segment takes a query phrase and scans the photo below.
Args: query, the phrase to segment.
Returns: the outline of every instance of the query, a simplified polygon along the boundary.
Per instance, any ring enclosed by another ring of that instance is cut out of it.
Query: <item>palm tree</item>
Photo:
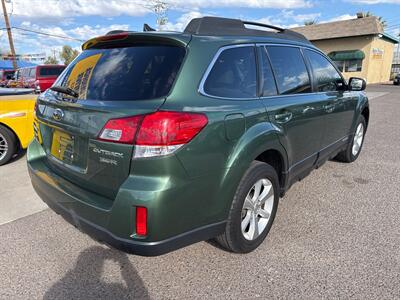
[[[381,16],[377,16],[372,13],[373,12],[367,11],[368,12],[364,13],[364,17],[370,17],[374,16],[378,18],[378,20],[381,24],[383,27],[384,28],[388,27],[387,26],[387,21]]]
[[[313,25],[317,24],[317,20],[313,19],[315,20],[308,20],[304,21],[304,25],[307,26]]]

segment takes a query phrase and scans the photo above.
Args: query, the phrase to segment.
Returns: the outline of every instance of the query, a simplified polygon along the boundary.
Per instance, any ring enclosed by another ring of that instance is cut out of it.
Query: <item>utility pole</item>
[[[3,12],[8,36],[10,47],[11,52],[12,56],[13,66],[16,71],[17,68],[16,55],[13,41],[10,23],[9,20],[6,8],[5,0],[1,0],[2,4]]]
[[[143,6],[155,13],[157,17],[157,26],[158,30],[161,30],[163,25],[167,24],[168,19],[167,17],[168,3],[163,0],[151,0],[146,2],[148,3],[144,5]]]

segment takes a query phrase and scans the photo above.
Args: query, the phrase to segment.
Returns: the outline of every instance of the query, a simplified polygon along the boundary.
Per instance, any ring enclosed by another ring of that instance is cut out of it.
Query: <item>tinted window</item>
[[[256,97],[256,65],[254,47],[237,47],[224,50],[221,54],[220,54],[206,80],[204,87],[205,92],[210,95],[229,98],[251,98]]]
[[[105,49],[93,49],[84,51],[73,63],[69,65],[64,75],[57,80],[56,85],[62,85],[71,87],[78,92],[80,99],[111,101],[138,100],[152,99],[166,96],[169,92],[174,82],[185,54],[185,49],[181,47],[151,45],[153,46],[139,46],[123,48]]]
[[[39,76],[44,77],[49,76],[56,76],[60,75],[65,68],[66,67],[61,66],[59,67],[41,67],[39,70]]]
[[[309,77],[304,60],[300,51],[300,49],[293,47],[287,47],[271,46],[267,48],[275,74],[279,92],[281,94],[286,94],[307,93],[311,92],[311,86]]]
[[[262,96],[272,96],[277,94],[276,86],[270,63],[265,48],[261,48],[261,72],[263,84],[262,91]]]
[[[332,65],[326,58],[319,54],[313,51],[306,50],[305,52],[310,62],[313,72],[314,77],[317,85],[317,90],[320,92],[337,91],[340,83],[342,84],[343,82],[342,78],[336,70]]]

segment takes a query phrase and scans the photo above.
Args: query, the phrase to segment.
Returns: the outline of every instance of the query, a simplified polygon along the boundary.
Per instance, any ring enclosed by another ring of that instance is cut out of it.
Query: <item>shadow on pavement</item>
[[[129,260],[126,254],[117,250],[109,249],[98,246],[94,246],[87,249],[80,254],[78,258],[74,269],[69,271],[65,276],[51,287],[45,294],[43,299],[136,299],[150,299],[148,292],[136,270]],[[118,283],[106,282],[101,278],[106,260],[118,264],[124,283]]]

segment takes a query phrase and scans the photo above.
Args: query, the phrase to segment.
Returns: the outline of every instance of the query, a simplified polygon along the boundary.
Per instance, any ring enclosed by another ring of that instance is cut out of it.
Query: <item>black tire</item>
[[[235,194],[229,214],[225,231],[222,235],[216,237],[216,241],[224,248],[235,253],[247,253],[252,251],[258,247],[263,242],[270,230],[277,211],[279,199],[279,182],[277,174],[274,168],[267,164],[259,161],[254,161],[244,175],[241,180]],[[255,183],[264,178],[268,179],[272,184],[273,190],[273,199],[272,210],[265,229],[260,233],[258,237],[253,240],[249,240],[245,238],[241,228],[242,218],[242,210],[245,199]]]
[[[5,127],[0,125],[0,144],[2,139],[3,140],[4,140],[2,144],[3,145],[7,144],[8,148],[5,153],[0,152],[0,166],[4,165],[5,164],[12,158],[15,153],[17,149],[16,137],[15,136],[9,129]]]
[[[347,146],[347,148],[336,156],[336,160],[347,163],[350,163],[355,161],[361,153],[365,138],[365,134],[367,129],[367,125],[364,116],[360,115],[356,124],[355,129],[353,133],[350,138],[350,140]],[[362,124],[364,129],[362,143],[356,155],[353,155],[352,151],[354,143],[354,136],[356,133],[357,129],[360,124]]]

